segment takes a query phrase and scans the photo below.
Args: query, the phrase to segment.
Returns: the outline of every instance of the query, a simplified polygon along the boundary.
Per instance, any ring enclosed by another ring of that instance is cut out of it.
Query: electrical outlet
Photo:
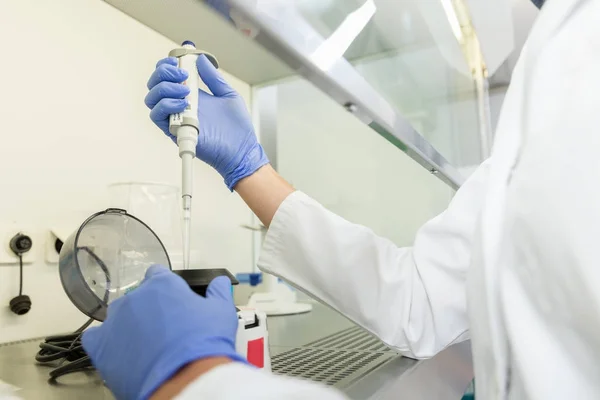
[[[36,238],[32,236],[31,231],[22,227],[17,224],[11,224],[2,231],[0,231],[0,240],[2,241],[0,244],[0,266],[19,266],[19,258],[9,247],[10,240],[18,233],[22,233],[32,238],[32,246],[31,250],[23,254],[23,264],[25,265],[34,263],[36,259],[35,254],[39,245],[36,241]]]

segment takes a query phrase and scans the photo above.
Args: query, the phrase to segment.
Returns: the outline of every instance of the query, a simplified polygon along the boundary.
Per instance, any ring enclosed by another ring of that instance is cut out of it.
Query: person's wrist
[[[252,174],[239,181],[235,188],[235,190],[258,217],[265,226],[269,227],[276,211],[285,199],[296,190],[278,174],[269,163],[256,170],[253,174]]]
[[[217,367],[229,364],[235,361],[237,361],[225,356],[221,356],[217,357],[209,357],[196,360],[184,366],[172,377],[164,383],[152,394],[151,399],[152,400],[172,399],[178,395],[191,383],[203,375]]]
[[[217,358],[226,358],[232,361],[247,362],[247,360],[236,352],[234,343],[227,340],[215,338],[204,338],[200,336],[195,336],[191,337],[182,337],[178,344],[165,348],[147,373],[139,391],[142,398],[146,398],[151,394],[159,387],[176,375],[180,370],[190,363],[206,359]]]
[[[229,190],[233,191],[238,182],[245,178],[252,175],[262,167],[268,164],[269,160],[265,153],[263,148],[257,141],[244,156],[240,163],[239,163],[235,169],[224,177],[225,183]]]

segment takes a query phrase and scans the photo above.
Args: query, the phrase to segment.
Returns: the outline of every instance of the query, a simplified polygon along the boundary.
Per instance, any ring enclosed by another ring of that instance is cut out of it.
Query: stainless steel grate
[[[377,338],[370,334],[362,328],[355,326],[302,346],[303,347],[326,348],[348,350],[355,350],[377,352],[387,352],[396,353]]]
[[[274,373],[315,381],[341,388],[345,387],[396,356],[396,353],[388,348],[376,338],[358,327],[353,327],[280,354],[272,358],[272,369]]]

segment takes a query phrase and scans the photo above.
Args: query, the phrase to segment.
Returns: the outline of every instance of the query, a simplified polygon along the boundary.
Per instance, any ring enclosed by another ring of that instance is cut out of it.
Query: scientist
[[[401,354],[416,358],[429,358],[452,344],[471,338],[478,398],[600,399],[600,268],[597,248],[600,237],[600,101],[600,0],[549,0],[539,15],[515,69],[499,121],[493,153],[460,188],[446,210],[419,229],[412,248],[400,248],[366,228],[347,221],[329,211],[305,194],[295,190],[272,169],[252,127],[244,102],[203,56],[197,61],[198,72],[212,94],[201,91],[198,112],[201,125],[196,157],[217,169],[229,189],[236,191],[269,229],[259,263],[261,269],[294,283],[373,333]],[[109,385],[120,398],[179,396],[183,398],[288,398],[335,399],[341,394],[316,385],[263,374],[245,365],[234,352],[235,316],[227,282],[215,280],[206,299],[194,296],[181,280],[166,270],[152,270],[141,288],[110,306],[106,323],[84,335],[84,345]],[[184,110],[186,89],[181,83],[186,77],[171,58],[160,61],[148,84],[150,90],[146,99],[153,121],[168,135],[168,116]]]

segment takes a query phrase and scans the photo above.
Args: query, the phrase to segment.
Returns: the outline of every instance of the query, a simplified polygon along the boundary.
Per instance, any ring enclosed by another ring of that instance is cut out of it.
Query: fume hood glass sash
[[[310,81],[347,110],[452,188],[457,189],[465,180],[455,167],[423,137],[386,97],[376,90],[370,83],[344,56],[349,47],[373,17],[377,7],[372,0],[366,0],[352,12],[325,38],[314,26],[314,21],[309,22],[293,1],[271,0],[229,0],[228,5],[229,16],[239,27],[240,22],[246,26],[246,33],[306,79]],[[209,1],[211,6],[219,2]],[[219,11],[223,14],[223,6]]]

